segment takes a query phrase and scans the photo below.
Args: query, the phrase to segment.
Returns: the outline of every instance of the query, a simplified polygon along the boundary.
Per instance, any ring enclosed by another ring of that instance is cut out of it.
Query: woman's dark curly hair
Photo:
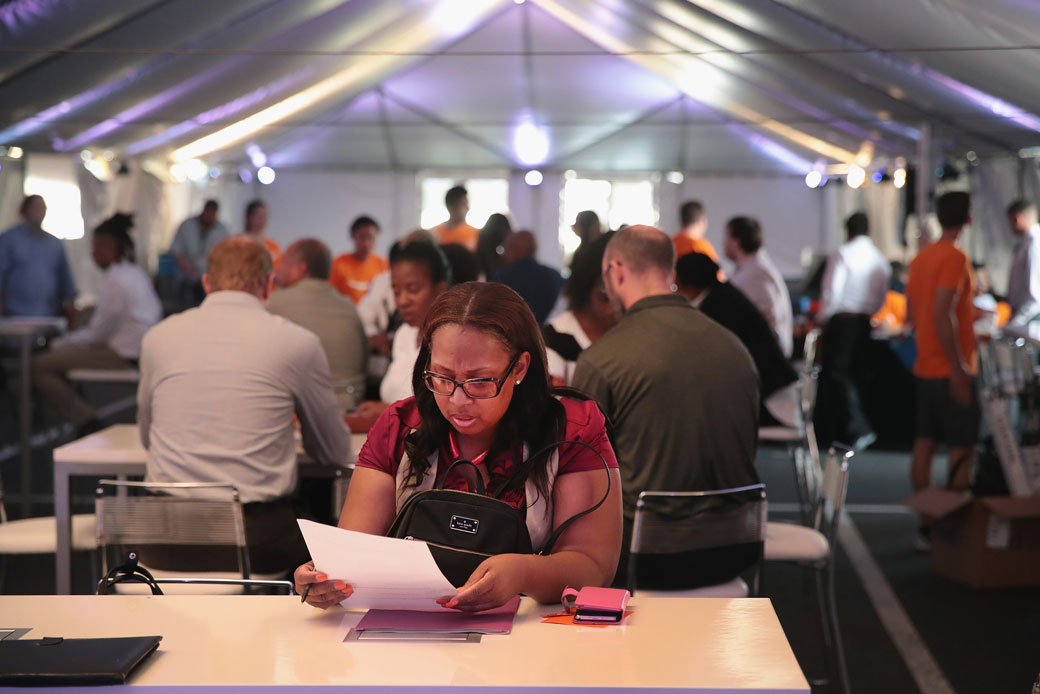
[[[135,259],[135,245],[130,232],[134,224],[133,215],[120,213],[116,213],[96,227],[93,233],[95,237],[107,237],[113,239],[117,246],[117,260],[122,261],[124,260],[133,263]]]
[[[452,324],[474,328],[494,335],[508,351],[511,359],[525,352],[530,354],[530,365],[522,382],[514,388],[511,401],[499,425],[489,458],[507,450],[513,456],[514,466],[506,478],[490,480],[489,491],[495,495],[520,487],[530,477],[543,497],[548,495],[547,463],[552,451],[531,460],[523,460],[523,443],[533,452],[561,439],[565,431],[566,417],[563,405],[553,396],[541,331],[529,307],[516,292],[503,284],[470,282],[452,288],[438,297],[429,310],[422,331],[420,350],[413,372],[412,383],[422,424],[405,438],[405,451],[409,458],[412,474],[405,484],[418,486],[429,467],[428,458],[446,442],[451,426],[438,409],[434,394],[427,389],[423,380],[423,372],[429,368],[432,335],[441,327]]]

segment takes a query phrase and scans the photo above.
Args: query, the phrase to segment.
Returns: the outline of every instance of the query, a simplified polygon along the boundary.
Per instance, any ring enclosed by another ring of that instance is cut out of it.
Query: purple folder
[[[475,613],[462,612],[452,609],[445,609],[434,611],[371,609],[366,613],[355,628],[359,632],[399,632],[456,633],[509,634],[521,599],[517,596],[501,607]]]

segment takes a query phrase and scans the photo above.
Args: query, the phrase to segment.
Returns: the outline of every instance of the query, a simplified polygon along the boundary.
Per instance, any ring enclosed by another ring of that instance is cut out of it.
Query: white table
[[[95,477],[145,475],[147,452],[141,444],[137,424],[118,424],[54,449],[54,481],[55,515],[57,523],[56,590],[58,594],[69,594],[71,590],[71,514],[70,477],[75,476]],[[345,467],[352,468],[367,434],[351,434],[351,456]],[[307,464],[311,460],[301,452],[300,463]],[[320,467],[312,464],[307,467]]]
[[[20,475],[21,479],[20,489],[22,514],[28,516],[31,509],[31,485],[32,471],[30,439],[31,435],[32,408],[31,389],[31,353],[35,342],[40,338],[58,334],[64,331],[66,324],[65,318],[41,317],[0,317],[0,337],[17,341],[19,345],[19,367],[20,371],[19,414]]]
[[[342,641],[363,613],[335,607],[324,613],[286,596],[0,596],[0,627],[33,628],[22,638],[162,635],[160,647],[134,674],[131,686],[205,688],[290,686],[294,689],[335,686],[352,692],[419,691],[428,693],[500,691],[509,692],[607,691],[616,694],[636,691],[722,693],[790,694],[810,692],[769,599],[633,598],[633,613],[624,626],[585,628],[540,623],[540,615],[554,609],[524,598],[510,636],[483,636],[480,643]]]

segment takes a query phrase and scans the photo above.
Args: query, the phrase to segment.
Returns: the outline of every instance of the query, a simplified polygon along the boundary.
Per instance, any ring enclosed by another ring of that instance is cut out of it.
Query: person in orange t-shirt
[[[435,227],[433,231],[437,238],[439,244],[459,243],[472,252],[476,252],[479,234],[479,229],[473,227],[466,223],[466,217],[469,210],[468,194],[465,188],[459,185],[448,190],[445,197],[445,205],[449,213],[449,220]]]
[[[377,222],[369,216],[362,215],[355,219],[350,228],[350,234],[354,244],[354,252],[336,257],[332,264],[329,280],[330,285],[357,305],[367,292],[373,278],[389,270],[388,260],[372,253],[379,228]]]
[[[244,234],[262,243],[272,257],[273,269],[277,270],[281,262],[282,252],[278,243],[264,235],[268,220],[268,211],[264,201],[256,199],[248,203],[245,209],[245,221]]]
[[[680,220],[683,228],[673,236],[677,259],[689,253],[700,253],[709,257],[718,265],[719,260],[717,252],[711,243],[704,238],[707,228],[707,220],[703,205],[698,201],[687,201],[680,208]]]
[[[967,192],[952,192],[942,195],[936,202],[937,216],[943,231],[940,239],[920,251],[910,266],[907,287],[908,317],[915,329],[917,356],[913,370],[917,386],[917,424],[911,464],[911,482],[915,492],[931,486],[932,460],[941,441],[949,445],[947,487],[962,490],[968,487],[980,419],[980,409],[974,381],[977,370],[977,359],[973,327],[974,282],[969,257],[954,245],[962,230],[971,220],[971,199]],[[927,550],[927,526],[922,523],[921,536],[915,544],[920,549]]]

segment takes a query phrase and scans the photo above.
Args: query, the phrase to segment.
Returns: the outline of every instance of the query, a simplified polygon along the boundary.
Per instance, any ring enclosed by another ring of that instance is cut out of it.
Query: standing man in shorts
[[[914,368],[917,396],[917,423],[911,463],[911,482],[915,492],[931,485],[933,457],[942,441],[949,445],[947,487],[961,491],[969,487],[975,446],[980,420],[980,410],[974,379],[977,372],[977,363],[973,324],[973,280],[970,258],[955,244],[963,229],[971,220],[971,199],[967,192],[950,192],[939,197],[936,204],[937,216],[942,229],[941,239],[922,249],[910,265],[907,289],[909,320],[913,323],[918,350]],[[927,550],[927,526],[922,525],[921,536],[915,544],[919,549]]]

